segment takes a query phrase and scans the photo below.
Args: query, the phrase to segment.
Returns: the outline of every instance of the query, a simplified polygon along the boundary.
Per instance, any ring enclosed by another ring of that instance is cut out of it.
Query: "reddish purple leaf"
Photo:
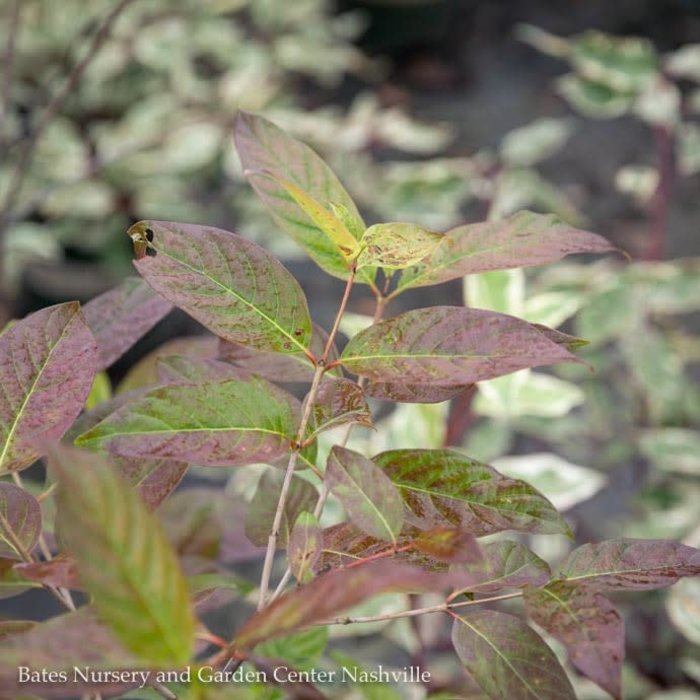
[[[492,610],[478,610],[461,614],[453,624],[452,639],[456,651],[467,670],[486,695],[495,700],[576,700],[576,696],[564,670],[551,650],[536,632],[519,619],[510,615]]]
[[[99,357],[98,369],[102,370],[110,366],[170,312],[173,306],[170,302],[154,293],[143,280],[136,278],[127,278],[118,286],[88,302],[83,308],[84,317],[97,342]]]
[[[274,469],[267,469],[261,477],[247,513],[245,531],[248,538],[253,544],[260,546],[267,545],[271,531],[284,479],[284,472]],[[305,511],[313,511],[318,499],[318,493],[315,487],[303,478],[293,477],[285,504],[283,516],[278,535],[277,544],[278,548],[286,548],[290,534],[299,515]]]
[[[0,558],[16,559],[22,561],[27,553],[31,553],[38,540],[42,530],[42,519],[41,508],[36,498],[22,488],[9,483],[0,483]]]
[[[450,399],[458,395],[472,386],[471,384],[450,386],[435,386],[428,384],[411,384],[379,382],[366,382],[364,389],[365,394],[375,399],[411,403],[439,403]]]
[[[372,427],[372,420],[370,411],[362,389],[355,382],[345,379],[326,379],[320,386],[313,406],[309,431],[309,437],[317,435],[322,432],[344,424],[354,423],[367,427]]]
[[[611,602],[600,593],[583,586],[578,586],[566,581],[556,581],[542,588],[526,588],[524,594],[526,610],[533,621],[564,644],[573,665],[617,700],[622,699],[622,664],[624,656],[624,622]]]
[[[97,366],[97,348],[93,337],[82,316],[77,301],[45,308],[16,323],[0,335],[0,418],[0,473],[20,470],[30,465],[43,454],[40,446],[54,442],[60,439],[81,411],[90,390]]]
[[[155,510],[180,484],[188,469],[188,464],[170,459],[154,459],[138,457],[126,457],[118,455],[112,455],[111,460],[128,480],[136,487],[141,497],[149,510]]]
[[[495,312],[457,307],[439,306],[408,311],[396,317],[373,325],[353,337],[341,355],[341,361],[348,370],[380,383],[429,385],[454,389],[455,385],[465,385],[511,373],[526,368],[567,361],[579,361],[567,349],[547,338],[545,334],[526,321]]]
[[[312,578],[322,555],[323,537],[321,529],[315,516],[309,512],[302,512],[297,519],[289,538],[287,552],[290,569],[299,583],[306,583]]]
[[[93,609],[83,608],[76,612],[70,612],[35,625],[25,632],[8,637],[0,643],[0,694],[4,697],[22,697],[31,692],[39,693],[42,698],[55,697],[73,698],[88,691],[110,694],[124,691],[140,684],[110,683],[102,684],[86,683],[78,677],[75,683],[57,682],[52,683],[39,680],[41,669],[66,672],[72,681],[75,667],[97,669],[134,669],[144,668],[143,664],[118,642],[107,627],[98,621]],[[18,683],[18,669],[21,665],[39,673],[36,682]]]
[[[261,378],[254,376],[246,380],[229,380],[217,383],[169,385],[152,390],[117,410],[76,440],[76,444],[92,448],[103,448],[127,456],[172,459],[209,466],[233,466],[273,460],[286,453],[291,439],[295,436],[300,418],[300,405],[292,396]]]
[[[700,550],[677,542],[666,540],[617,539],[594,544],[586,544],[574,550],[559,566],[555,574],[573,583],[589,585],[600,591],[623,590],[650,590],[668,587],[682,577],[700,575]]]
[[[616,250],[610,243],[599,235],[572,228],[553,215],[541,215],[526,211],[522,211],[504,220],[483,222],[461,226],[446,233],[431,255],[404,272],[398,284],[399,290],[436,284],[468,275],[482,272],[540,265],[556,261],[567,255],[577,253],[604,253]]]
[[[506,540],[485,543],[481,547],[484,558],[483,562],[467,566],[463,569],[467,575],[474,578],[463,590],[467,591],[485,593],[494,593],[508,587],[517,588],[528,586],[541,586],[550,579],[551,573],[548,564],[523,544]]]
[[[522,481],[504,476],[491,467],[450,450],[395,450],[382,453],[374,457],[374,461],[399,489],[405,504],[407,522],[421,529],[428,529],[437,526],[452,526],[462,528],[477,536],[508,530],[550,534],[570,534],[569,527],[551,503],[533,487]]]
[[[50,560],[30,563],[15,564],[14,569],[26,579],[55,587],[77,590],[83,590],[78,574],[75,560],[71,557],[63,555]]]
[[[380,539],[396,542],[404,521],[404,509],[401,496],[391,480],[370,460],[360,454],[337,445],[332,448],[327,464],[325,480],[332,493],[341,503],[351,521],[367,534]]]
[[[318,623],[381,593],[416,593],[443,590],[451,585],[452,577],[435,574],[410,566],[382,560],[350,569],[329,572],[319,576],[311,582],[284,595],[251,617],[237,633],[234,642],[238,649],[251,648],[265,640],[286,635],[298,629]]]
[[[159,383],[183,383],[198,384],[210,382],[218,382],[230,379],[250,379],[250,374],[226,362],[209,358],[200,358],[177,355],[165,357],[157,360],[157,370]]]
[[[200,335],[173,339],[165,343],[146,355],[133,366],[119,385],[117,393],[121,394],[153,384],[158,383],[158,361],[162,358],[178,355],[185,355],[191,358],[217,359],[218,355],[219,339],[212,335]]]
[[[418,533],[412,543],[416,550],[438,561],[450,563],[474,563],[483,562],[483,555],[480,547],[475,537],[471,534],[461,529],[443,526],[438,526]]]
[[[148,244],[156,254],[135,261],[135,266],[151,287],[164,297],[185,311],[218,336],[256,349],[285,353],[303,352],[310,342],[312,327],[305,297],[299,283],[276,259],[258,245],[235,234],[217,228],[170,222],[145,221],[134,225],[128,232],[133,236],[151,232],[152,242]]]

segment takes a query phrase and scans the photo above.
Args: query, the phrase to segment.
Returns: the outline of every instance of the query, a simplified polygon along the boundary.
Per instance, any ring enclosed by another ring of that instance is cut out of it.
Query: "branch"
[[[286,470],[271,532],[268,541],[262,573],[258,603],[258,610],[262,609],[266,603],[274,557],[276,550],[279,533],[289,490],[299,454],[313,410],[313,406],[324,374],[327,369],[327,360],[333,346],[334,339],[337,333],[341,319],[345,312],[355,278],[355,270],[353,266],[348,277],[341,303],[322,355],[318,361],[311,385],[305,401],[303,414]]]
[[[438,613],[450,613],[453,609],[496,602],[504,600],[522,597],[523,592],[517,592],[478,600],[464,601],[456,603],[450,603],[446,602],[432,606],[390,613],[366,616],[352,617],[341,617],[314,623],[317,625],[346,625],[351,624],[393,620],[403,618],[413,617],[425,614]]]

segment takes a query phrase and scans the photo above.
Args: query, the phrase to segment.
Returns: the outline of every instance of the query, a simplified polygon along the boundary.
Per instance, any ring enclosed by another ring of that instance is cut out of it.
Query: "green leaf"
[[[246,380],[241,379],[194,385],[169,385],[152,390],[121,407],[93,428],[82,434],[75,442],[79,446],[108,449],[124,456],[166,458],[210,466],[234,466],[279,458],[287,452],[290,441],[296,433],[300,410],[298,402],[289,394],[260,378],[253,376]]]
[[[374,325],[352,338],[341,355],[341,362],[350,371],[379,383],[412,384],[451,388],[489,379],[529,367],[565,361],[578,361],[559,341],[559,336],[547,337],[556,332],[541,329],[514,317],[493,312],[460,307],[438,306],[409,311]]]
[[[330,452],[325,475],[325,480],[334,496],[340,501],[352,522],[360,529],[371,536],[390,541],[395,542],[401,530],[404,519],[403,505],[401,496],[391,480],[371,461],[360,454],[337,445]]]
[[[316,201],[343,207],[347,213],[343,224],[355,237],[366,228],[353,201],[336,176],[320,157],[307,145],[295,139],[267,120],[259,116],[240,112],[236,120],[234,138],[240,159],[252,185],[275,220],[310,256],[326,272],[341,279],[348,279],[348,269],[344,254],[333,240],[310,218],[301,210],[292,196],[279,184],[269,177],[254,174],[258,172],[268,173],[291,182]]]
[[[298,282],[276,259],[259,246],[235,234],[217,228],[162,221],[143,221],[132,226],[128,232],[132,239],[143,242],[154,255],[147,255],[135,261],[134,265],[152,288],[222,338],[258,349],[283,353],[303,352],[310,342],[312,327],[306,300]]]
[[[31,588],[40,588],[41,584],[33,582],[26,578],[16,569],[17,563],[16,559],[3,559],[0,559],[0,600],[16,596]]]
[[[12,325],[0,335],[0,384],[3,390],[0,394],[0,473],[23,470],[43,454],[40,445],[53,443],[61,438],[81,411],[90,390],[97,367],[97,348],[93,337],[84,320],[77,301],[45,308]]]
[[[548,564],[523,544],[507,540],[500,540],[483,544],[481,548],[484,560],[478,563],[470,564],[462,569],[475,580],[462,590],[483,593],[493,593],[508,587],[517,588],[542,585],[549,580],[551,574]]]
[[[289,538],[287,551],[289,566],[293,574],[299,583],[305,583],[311,580],[322,553],[323,537],[319,522],[311,512],[301,512],[298,517]]]
[[[670,586],[684,576],[700,576],[700,550],[680,543],[667,540],[616,539],[594,544],[585,544],[574,550],[559,566],[555,574],[573,583],[591,585],[600,591],[623,590],[651,590]]]
[[[537,633],[520,620],[510,615],[492,610],[481,610],[466,614],[462,614],[453,622],[452,641],[459,657],[472,677],[487,695],[495,700],[575,700],[574,690],[557,658]]]
[[[581,33],[571,44],[572,49],[570,60],[578,72],[587,79],[603,84],[615,91],[628,92],[641,90],[655,79],[658,68],[658,57],[652,42],[648,38],[634,37],[616,37],[594,30]]]
[[[700,644],[700,611],[697,606],[700,599],[700,578],[688,578],[678,582],[669,593],[666,599],[666,610],[674,626],[690,641],[694,644]]]
[[[372,428],[372,417],[363,391],[356,383],[339,377],[338,379],[326,379],[320,386],[313,406],[307,439],[320,433],[344,424],[353,423]]]
[[[527,483],[501,475],[491,467],[449,450],[396,450],[378,454],[373,460],[399,489],[407,510],[406,521],[424,530],[440,525],[450,525],[463,528],[477,536],[508,530],[548,534],[571,534],[569,527],[552,505],[545,497]]]
[[[609,600],[594,590],[561,581],[552,583],[542,588],[526,588],[523,596],[528,616],[543,629],[565,645],[570,661],[575,667],[616,699],[622,699],[622,664],[624,656],[624,624],[620,615]]]
[[[573,132],[573,126],[568,119],[543,118],[534,121],[524,126],[508,132],[501,141],[501,157],[506,163],[516,166],[532,166],[553,155],[561,149]]]
[[[568,102],[570,106],[584,116],[593,119],[607,119],[619,117],[630,111],[636,98],[635,93],[621,92],[602,83],[590,80],[573,73],[568,73],[557,80],[557,91]]]
[[[190,660],[194,641],[194,620],[186,584],[174,552],[157,522],[125,479],[100,456],[67,448],[53,448],[48,462],[58,478],[57,502],[60,531],[68,549],[76,558],[81,581],[89,593],[100,616],[124,645],[141,659],[153,664],[185,664]]]
[[[261,477],[247,513],[245,527],[246,536],[254,544],[260,546],[267,545],[272,528],[284,479],[284,471],[269,468],[265,471]],[[277,544],[278,548],[286,548],[297,518],[305,511],[313,511],[318,499],[318,493],[315,487],[304,479],[294,476],[291,481],[287,498],[284,507],[283,516],[278,533]]]
[[[442,239],[443,235],[422,228],[414,224],[406,223],[385,223],[371,226],[364,233],[360,241],[360,251],[357,257],[357,269],[369,266],[383,268],[389,270],[401,270],[414,265],[433,252]]]
[[[688,429],[676,428],[661,428],[663,429],[649,430],[645,431],[641,437],[640,446],[642,453],[659,469],[665,472],[693,475],[700,475],[700,433]]]
[[[573,253],[601,253],[615,251],[614,247],[600,236],[571,227],[553,215],[541,215],[526,211],[522,211],[504,220],[484,222],[462,226],[447,232],[432,254],[402,274],[395,294],[406,289],[436,284],[479,272],[540,265],[553,262]]]
[[[265,642],[257,646],[254,651],[255,654],[275,660],[281,660],[300,670],[308,670],[312,669],[325,650],[329,639],[328,626],[317,626],[291,634],[287,636]]]
[[[285,179],[266,172],[258,173],[247,170],[246,175],[250,176],[266,176],[272,179],[287,192],[314,224],[334,243],[346,260],[350,261],[355,258],[359,248],[358,242],[348,229],[343,221],[295,184]]]
[[[31,553],[38,540],[42,530],[42,517],[39,502],[32,495],[22,488],[9,483],[0,483],[0,558],[24,560],[24,555]]]

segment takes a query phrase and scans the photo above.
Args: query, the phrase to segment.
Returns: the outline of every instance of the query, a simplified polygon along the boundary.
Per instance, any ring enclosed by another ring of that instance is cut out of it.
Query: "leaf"
[[[552,583],[542,588],[525,588],[524,599],[527,613],[533,621],[565,645],[570,660],[575,667],[616,699],[622,699],[622,664],[624,656],[624,623],[613,604],[599,592],[564,581]]]
[[[698,604],[700,597],[700,579],[694,578],[687,578],[678,582],[665,598],[666,610],[671,621],[678,631],[694,644],[700,644],[700,610]]]
[[[194,606],[198,609],[198,613],[202,614],[202,606],[217,592],[226,591],[230,594],[225,600],[229,602],[237,597],[247,594],[254,589],[254,585],[243,579],[233,576],[228,573],[219,573],[213,572],[193,575],[187,577],[187,583]]]
[[[281,470],[267,469],[261,477],[247,513],[245,528],[246,537],[254,544],[260,546],[267,546],[279,500],[285,475]],[[315,487],[304,479],[294,476],[292,480],[289,489],[278,534],[277,543],[278,548],[286,548],[290,534],[299,515],[305,511],[313,511],[318,499],[318,493]]]
[[[341,355],[341,362],[351,372],[368,377],[370,381],[403,384],[421,384],[440,387],[455,387],[489,379],[530,367],[578,359],[564,348],[548,339],[540,330],[517,318],[498,313],[460,307],[438,306],[410,311],[374,325],[352,338]]]
[[[256,647],[255,654],[263,656],[271,659],[284,661],[294,668],[302,670],[311,670],[324,652],[329,639],[328,627],[318,626],[296,632],[288,636],[264,642]]]
[[[355,258],[359,247],[358,242],[348,229],[343,221],[302,189],[290,181],[266,172],[245,171],[249,177],[266,176],[272,179],[277,185],[281,186],[311,220],[335,245],[347,261]]]
[[[466,614],[462,614],[453,622],[452,641],[459,657],[472,677],[487,695],[495,700],[575,700],[574,690],[557,658],[537,633],[520,620],[510,615],[492,610],[481,610]]]
[[[237,633],[233,644],[239,649],[250,648],[263,641],[286,635],[298,629],[316,624],[381,593],[425,592],[443,590],[450,585],[450,577],[429,573],[408,565],[379,561],[350,569],[328,572],[316,578],[311,582],[285,594],[251,617]]]
[[[542,118],[507,133],[501,141],[500,150],[501,157],[508,165],[517,166],[532,166],[548,158],[558,152],[564,145],[574,131],[573,125],[569,119]]]
[[[155,510],[176,489],[183,479],[188,469],[188,464],[172,459],[153,459],[138,457],[126,457],[119,455],[112,455],[111,460],[128,480],[137,490],[149,510]]]
[[[352,522],[365,533],[377,538],[395,542],[401,530],[404,519],[403,505],[400,494],[389,478],[370,460],[355,452],[337,445],[331,450],[325,473],[325,480],[332,493],[340,501]]]
[[[310,424],[307,439],[338,426],[350,423],[372,428],[371,414],[362,389],[355,382],[342,378],[325,380],[321,385],[318,391],[313,405]]]
[[[437,526],[426,531],[420,532],[412,543],[415,549],[439,561],[451,563],[479,562],[483,561],[483,555],[475,537],[462,529],[443,526]]]
[[[209,466],[233,466],[274,459],[285,454],[296,431],[299,420],[299,406],[297,401],[285,392],[260,378],[254,376],[247,380],[233,380],[195,385],[169,385],[152,390],[119,409],[77,439],[76,444],[86,447],[107,449],[125,456],[167,458]]]
[[[341,279],[347,279],[348,269],[343,253],[334,242],[302,211],[289,193],[273,179],[254,174],[263,171],[291,182],[317,201],[345,209],[343,224],[355,237],[366,228],[353,201],[336,176],[320,157],[307,145],[295,139],[273,124],[260,116],[239,112],[235,123],[234,138],[239,157],[253,187],[276,221],[311,257],[326,272]]]
[[[508,587],[517,588],[542,585],[549,580],[551,573],[547,563],[524,545],[515,541],[501,540],[480,545],[483,556],[483,562],[469,565],[462,569],[474,580],[464,590],[482,593],[493,593]]]
[[[64,690],[58,697],[72,697],[89,690],[94,693],[98,686],[93,683],[86,683],[78,678],[76,683],[18,683],[18,668],[22,665],[31,669],[67,670],[72,681],[74,667],[83,668],[87,666],[93,669],[136,669],[144,666],[136,657],[124,648],[112,634],[107,626],[98,621],[94,610],[89,606],[76,611],[63,614],[41,623],[22,633],[9,636],[0,643],[0,692],[12,693],[12,698],[33,690],[45,697],[51,691],[51,697],[57,697],[57,691]],[[108,694],[128,689],[128,684],[105,684],[98,688]]]
[[[614,539],[596,544],[585,544],[572,551],[558,567],[554,574],[571,582],[589,585],[600,591],[627,590],[650,590],[668,587],[684,576],[700,576],[700,550],[669,540]]]
[[[110,366],[171,311],[172,304],[153,292],[143,280],[136,278],[127,278],[118,286],[94,298],[83,307],[84,317],[97,342],[99,357],[98,369],[102,370]]]
[[[159,525],[124,478],[100,456],[67,448],[54,448],[48,461],[58,478],[57,502],[60,531],[68,549],[76,557],[80,579],[92,598],[98,613],[124,645],[136,655],[152,664],[183,664],[190,660],[194,639],[194,620],[187,587],[174,552]]]
[[[663,428],[661,429],[643,431],[640,443],[640,449],[647,458],[653,461],[654,466],[665,472],[693,475],[700,475],[700,433],[688,429],[676,428]]]
[[[494,460],[493,465],[502,474],[523,480],[535,487],[548,498],[559,511],[565,511],[579,503],[588,500],[605,487],[608,481],[601,473],[589,468],[574,464],[554,454],[548,453],[534,453],[527,455],[504,457]]]
[[[413,267],[405,271],[399,281],[396,294],[406,289],[436,284],[480,272],[541,265],[554,262],[570,254],[579,253],[601,253],[615,251],[614,247],[599,235],[570,227],[554,215],[541,215],[526,211],[522,211],[504,220],[484,222],[462,226],[447,232],[432,254]]]
[[[0,385],[4,389],[0,394],[0,473],[22,470],[43,454],[41,445],[57,441],[66,431],[82,409],[91,387],[97,364],[97,350],[94,339],[82,316],[77,301],[45,308],[14,324],[0,336]]]
[[[244,379],[249,378],[249,373],[246,373],[230,364],[216,359],[191,357],[178,355],[173,355],[157,360],[157,366],[159,383],[192,384],[197,384],[226,381],[230,379]]]
[[[84,590],[80,582],[75,559],[64,554],[47,561],[42,561],[29,563],[15,564],[14,569],[26,579],[51,586],[76,590]]]
[[[42,531],[42,518],[40,505],[36,498],[22,488],[9,483],[0,483],[0,558],[24,560],[26,554],[32,552]]]
[[[319,522],[311,512],[301,512],[297,518],[289,538],[287,552],[289,566],[293,574],[299,583],[305,583],[312,579],[322,553],[323,537]]]
[[[424,229],[414,224],[406,223],[386,223],[372,225],[364,233],[360,241],[360,250],[356,263],[358,269],[367,266],[381,267],[390,270],[402,270],[418,263],[433,252],[444,235]]]
[[[4,619],[0,621],[0,641],[1,641],[15,634],[26,632],[37,624],[35,621],[27,620],[8,620]]]
[[[235,234],[216,228],[170,222],[144,221],[129,228],[130,235],[152,231],[152,241],[149,245],[156,254],[135,261],[135,266],[149,285],[164,297],[182,309],[219,337],[258,349],[283,353],[304,351],[311,338],[311,322],[305,297],[297,281],[276,259],[259,246]]]
[[[32,588],[41,588],[40,584],[32,582],[25,578],[14,568],[17,564],[16,560],[12,559],[0,559],[0,600],[16,596]]]
[[[535,533],[552,534],[561,533],[570,535],[570,528],[547,499],[527,483],[501,475],[493,468],[450,450],[393,450],[376,455],[373,460],[399,489],[405,505],[407,522],[423,530],[442,525],[464,528],[477,537],[505,530],[514,530]]]
[[[440,403],[456,396],[469,388],[471,384],[463,385],[459,384],[451,386],[435,386],[428,384],[406,384],[399,382],[370,382],[365,383],[364,393],[375,399],[409,403]]]

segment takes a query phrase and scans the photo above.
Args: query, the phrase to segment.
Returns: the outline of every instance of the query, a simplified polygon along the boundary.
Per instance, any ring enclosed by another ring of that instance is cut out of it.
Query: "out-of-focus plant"
[[[3,45],[4,76],[0,88],[0,220],[3,285],[6,293],[15,289],[26,261],[37,256],[55,258],[66,244],[102,259],[106,265],[122,270],[128,265],[126,250],[114,242],[128,222],[147,217],[206,221],[224,224],[236,221],[286,254],[294,249],[273,233],[247,188],[241,186],[242,174],[226,148],[230,115],[237,109],[266,110],[301,135],[314,134],[314,144],[323,150],[331,143],[337,155],[365,153],[380,145],[412,153],[431,153],[447,144],[449,133],[444,127],[419,125],[398,109],[383,109],[370,93],[359,97],[347,113],[332,108],[303,113],[302,86],[311,83],[321,90],[333,89],[350,73],[370,82],[381,73],[381,63],[367,59],[351,42],[364,25],[360,13],[333,14],[328,0],[186,0],[175,4],[167,0],[65,0],[8,0],[0,11],[0,41]]]
[[[700,44],[689,44],[669,53],[661,54],[649,39],[638,37],[618,37],[591,30],[569,38],[559,37],[527,24],[519,28],[519,36],[539,50],[568,62],[572,71],[556,81],[557,91],[576,112],[591,119],[609,119],[625,116],[635,118],[648,125],[653,134],[654,153],[641,154],[643,161],[623,165],[616,175],[615,184],[619,191],[632,198],[649,213],[650,233],[645,253],[650,260],[663,258],[666,236],[669,204],[675,177],[700,173],[700,126],[697,119],[700,114]]]

